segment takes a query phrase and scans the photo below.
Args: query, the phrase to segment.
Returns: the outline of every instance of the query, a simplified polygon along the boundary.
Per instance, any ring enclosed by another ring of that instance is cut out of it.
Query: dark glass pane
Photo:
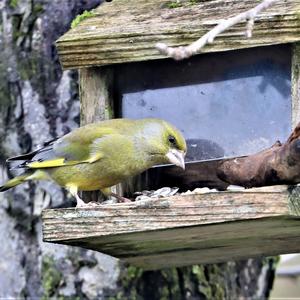
[[[156,117],[166,119],[181,129],[189,144],[188,159],[194,160],[253,153],[270,146],[277,140],[285,140],[291,130],[291,53],[289,45],[282,45],[219,53],[204,54],[182,62],[175,62],[171,60],[154,61],[116,66],[116,97],[121,105],[119,114],[123,117],[134,118]]]

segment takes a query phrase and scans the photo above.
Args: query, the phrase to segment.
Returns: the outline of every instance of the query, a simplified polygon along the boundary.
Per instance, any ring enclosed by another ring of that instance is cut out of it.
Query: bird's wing
[[[47,143],[46,146],[36,151],[26,155],[13,158],[7,161],[17,160],[23,158],[23,162],[18,166],[20,167],[33,169],[42,168],[58,167],[63,166],[74,165],[84,163],[92,163],[100,159],[104,156],[100,146],[103,141],[113,136],[118,135],[113,128],[109,128],[83,127],[84,128],[79,128],[68,134],[50,143]]]

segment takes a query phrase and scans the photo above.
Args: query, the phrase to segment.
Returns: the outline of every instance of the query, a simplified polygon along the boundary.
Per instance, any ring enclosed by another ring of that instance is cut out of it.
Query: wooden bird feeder
[[[163,42],[171,46],[180,46],[189,44],[213,28],[220,21],[256,6],[258,1],[227,0],[223,1],[208,1],[115,0],[101,4],[90,16],[57,40],[57,48],[63,69],[79,69],[79,86],[81,105],[81,125],[110,118],[121,117],[135,118],[150,117],[164,118],[180,128],[188,141],[188,161],[252,154],[270,146],[278,139],[285,140],[300,119],[300,45],[300,28],[299,21],[300,1],[293,0],[279,1],[257,16],[252,38],[245,38],[245,23],[239,23],[218,36],[214,42],[204,47],[202,53],[184,61],[177,62],[161,55],[155,47],[156,42]],[[242,191],[225,191],[213,193],[180,195],[125,204],[111,204],[82,209],[48,209],[43,212],[43,229],[44,241],[84,247],[106,253],[147,269],[226,261],[258,256],[285,253],[300,252],[300,209],[299,186],[273,186]],[[144,175],[136,180],[115,188],[116,192],[128,194],[151,185],[151,176]],[[202,177],[210,178],[209,167]],[[203,180],[203,185],[213,186],[211,182]]]

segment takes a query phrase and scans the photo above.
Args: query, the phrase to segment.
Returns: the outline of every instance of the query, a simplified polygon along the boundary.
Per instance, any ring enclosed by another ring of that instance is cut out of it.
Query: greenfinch
[[[78,191],[84,191],[101,190],[104,194],[118,196],[110,192],[110,187],[142,172],[155,165],[167,163],[172,163],[184,169],[185,165],[184,160],[186,152],[186,142],[181,133],[169,123],[163,120],[150,118],[137,120],[123,119],[113,119],[87,125],[76,129],[64,136],[44,144],[42,148],[27,154],[9,158],[6,162],[17,164],[16,168],[21,169],[22,174],[8,181],[0,189],[0,193],[29,180],[52,180],[69,191],[77,199],[77,207],[86,205],[78,195]]]

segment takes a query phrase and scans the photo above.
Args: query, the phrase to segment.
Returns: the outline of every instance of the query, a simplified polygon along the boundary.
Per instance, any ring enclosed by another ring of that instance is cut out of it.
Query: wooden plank
[[[106,253],[147,269],[156,269],[162,267],[179,266],[197,263],[217,262],[250,257],[261,255],[270,255],[300,251],[300,237],[299,233],[300,225],[300,208],[299,187],[292,187],[288,188],[282,186],[275,188],[271,187],[267,188],[251,189],[245,191],[182,195],[176,195],[171,197],[138,202],[106,205],[82,209],[75,208],[44,210],[43,215],[43,235],[44,241],[80,246]]]
[[[156,42],[163,42],[171,46],[179,46],[186,45],[194,41],[218,24],[219,20],[227,18],[249,9],[257,5],[257,0],[242,1],[238,0],[219,0],[195,1],[181,0],[177,8],[169,8],[172,1],[150,0],[146,1],[142,0],[115,0],[111,2],[105,2],[94,10],[95,16],[85,19],[76,27],[70,30],[57,41],[57,48],[62,65],[65,69],[101,65],[166,58],[155,49]],[[300,0],[279,1],[271,7],[261,13],[256,20],[252,38],[248,39],[245,36],[245,24],[239,24],[221,34],[212,44],[205,47],[202,52],[214,52],[276,44],[296,42],[300,40],[300,27],[299,22]]]
[[[292,94],[292,124],[293,128],[297,126],[298,122],[300,122],[300,43],[295,43],[292,47],[292,68],[291,72]]]

